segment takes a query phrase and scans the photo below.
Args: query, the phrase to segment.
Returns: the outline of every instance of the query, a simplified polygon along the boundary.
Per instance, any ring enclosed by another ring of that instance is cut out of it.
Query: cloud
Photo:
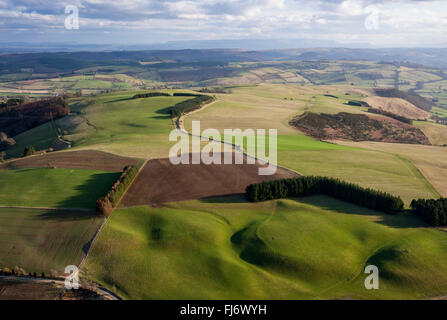
[[[256,37],[273,38],[311,38],[347,41],[371,42],[378,46],[383,46],[413,43],[427,46],[427,40],[434,46],[444,42],[443,38],[447,27],[446,19],[447,5],[444,1],[426,0],[283,0],[65,0],[61,1],[41,0],[0,0],[0,31],[0,41],[17,41],[16,33],[20,32],[20,39],[27,40],[51,39],[55,41],[72,38],[79,42],[112,41],[119,43],[124,41],[136,43],[192,39],[223,39]],[[75,32],[70,33],[64,29],[65,5],[76,5],[79,9],[81,28]],[[111,36],[104,39],[105,33]],[[396,41],[391,40],[394,33]]]

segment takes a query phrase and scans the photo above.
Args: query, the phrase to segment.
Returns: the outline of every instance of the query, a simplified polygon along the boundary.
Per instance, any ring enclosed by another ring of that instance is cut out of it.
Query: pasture
[[[26,157],[0,164],[0,169],[12,169],[35,168],[53,168],[76,169],[100,170],[103,171],[118,172],[122,171],[125,166],[132,165],[140,166],[144,161],[141,159],[123,157],[99,151],[91,150],[83,150],[79,151],[55,152],[29,157]]]
[[[94,209],[96,200],[105,195],[118,178],[120,173],[95,170],[63,169],[59,168],[54,169],[50,168],[32,168],[30,169],[0,170],[0,181],[7,181],[7,183],[0,184],[0,206],[12,206],[56,208],[79,208]]]
[[[359,147],[381,152],[385,154],[393,155],[405,162],[404,158],[409,160],[414,166],[413,175],[418,176],[423,176],[427,179],[425,188],[428,190],[432,189],[433,194],[431,197],[437,198],[441,195],[447,197],[447,148],[435,146],[410,145],[402,144],[391,144],[376,142],[355,142],[337,141],[338,144],[354,147]],[[424,194],[417,194],[413,195],[424,199]]]
[[[281,85],[263,84],[256,87],[248,87],[234,88],[232,94],[224,94],[218,95],[218,102],[198,112],[186,117],[184,121],[186,130],[191,130],[191,121],[196,120],[201,121],[201,131],[210,128],[215,128],[222,132],[227,128],[239,128],[243,130],[249,128],[278,129],[278,164],[297,171],[305,175],[325,175],[346,180],[364,186],[386,191],[396,195],[400,195],[407,204],[416,197],[438,197],[440,190],[436,190],[425,180],[433,177],[421,175],[419,166],[404,154],[398,155],[377,150],[365,149],[360,143],[349,147],[318,141],[308,137],[288,124],[293,117],[306,111],[334,113],[341,112],[352,112],[363,113],[362,108],[345,105],[348,99],[358,98],[367,93],[364,89],[339,86],[321,86],[305,87],[293,85]],[[328,97],[323,94],[334,94],[337,98]],[[391,148],[398,144],[390,144]],[[435,170],[434,163],[431,170]]]
[[[177,103],[192,98],[190,97],[157,97],[141,99],[130,99],[138,92],[126,93],[107,94],[86,99],[76,99],[72,101],[71,108],[76,112],[80,112],[93,130],[88,131],[83,135],[73,137],[75,147],[92,149],[110,152],[121,155],[142,158],[163,158],[168,156],[170,147],[174,144],[169,141],[169,133],[174,130],[168,109]]]
[[[339,299],[347,298],[362,299],[378,298],[383,299],[426,298],[440,295],[447,290],[447,277],[444,271],[447,266],[447,253],[445,249],[447,233],[427,228],[411,215],[390,216],[324,197],[314,197],[253,203],[248,203],[240,196],[171,203],[159,208],[139,207],[116,210],[97,239],[83,271],[89,277],[127,298],[136,299]],[[365,265],[375,262],[381,267],[381,290],[374,292],[366,290],[363,285]]]
[[[53,275],[63,275],[66,266],[79,264],[85,252],[87,244],[91,239],[102,222],[103,218],[89,212],[60,210],[20,209],[0,208],[0,268],[8,268],[12,271],[16,266],[24,269],[26,273],[35,272],[40,276],[43,271],[47,276]]]

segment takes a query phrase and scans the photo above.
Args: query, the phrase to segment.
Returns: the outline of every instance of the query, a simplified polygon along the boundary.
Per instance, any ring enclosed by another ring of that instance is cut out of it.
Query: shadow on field
[[[90,219],[93,217],[97,217],[97,214],[92,210],[91,212],[87,211],[67,210],[59,209],[61,210],[48,210],[38,216],[38,218],[47,220],[62,221],[79,221],[83,220]]]
[[[149,118],[154,119],[160,119],[162,120],[171,119],[171,116],[170,115],[166,115],[164,116],[154,116]]]
[[[207,203],[212,203],[216,204],[223,203],[247,203],[246,197],[244,193],[240,193],[242,194],[235,194],[218,196],[206,197],[200,199],[199,198],[200,202]]]
[[[169,115],[171,114],[171,111],[172,107],[165,107],[167,108],[160,109],[155,111],[156,114]]]
[[[414,228],[425,227],[426,225],[419,220],[416,216],[408,213],[403,213],[395,215],[383,213],[345,202],[324,196],[313,196],[315,197],[294,198],[295,201],[319,207],[326,210],[334,211],[338,213],[347,214],[361,215],[365,216],[378,217],[376,222],[394,228]]]
[[[105,104],[109,104],[112,103],[125,101],[134,100],[133,97],[127,97],[125,98],[121,98],[117,99],[104,102]]]
[[[93,175],[84,183],[75,187],[76,194],[58,203],[57,208],[83,208],[90,209],[94,211],[97,199],[105,196],[115,182],[116,182],[120,175],[120,173],[99,173]]]

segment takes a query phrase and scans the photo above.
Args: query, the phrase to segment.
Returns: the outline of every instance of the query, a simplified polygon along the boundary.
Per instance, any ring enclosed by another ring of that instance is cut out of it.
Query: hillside
[[[5,133],[10,136],[14,136],[50,121],[67,115],[70,111],[70,109],[64,99],[60,98],[53,98],[49,99],[45,99],[34,102],[24,103],[17,106],[0,108],[0,126]]]
[[[367,97],[364,101],[373,108],[392,113],[409,119],[420,120],[425,120],[430,118],[431,114],[417,107],[411,103],[403,99],[399,98],[388,98],[376,96],[371,97]]]
[[[407,101],[412,104],[418,108],[426,111],[430,111],[433,105],[433,103],[422,97],[416,94],[411,93],[398,90],[394,89],[374,89],[374,93],[379,96],[381,97],[394,98],[399,98]]]
[[[411,215],[389,216],[324,197],[317,197],[263,202],[254,204],[246,202],[241,196],[194,201],[170,203],[159,208],[141,207],[119,210],[114,213],[97,240],[85,267],[86,275],[129,299],[378,299],[418,299],[436,296],[447,290],[447,278],[444,272],[447,259],[444,243],[447,239],[447,233],[427,228]],[[380,290],[364,290],[364,267],[372,263],[381,265]]]
[[[368,116],[361,114],[339,113],[335,115],[325,114],[306,113],[304,115],[297,117],[290,121],[291,125],[313,137],[322,140],[333,140],[342,139],[354,141],[372,141],[394,143],[419,144],[430,145],[430,142],[421,130],[417,128],[390,118],[383,118]]]

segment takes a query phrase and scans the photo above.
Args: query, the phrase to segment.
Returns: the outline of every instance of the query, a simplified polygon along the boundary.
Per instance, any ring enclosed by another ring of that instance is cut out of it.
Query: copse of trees
[[[420,199],[412,201],[411,206],[415,213],[423,220],[427,223],[433,226],[447,226],[447,198],[441,198],[437,200],[433,199]]]
[[[169,93],[157,92],[151,92],[147,93],[137,94],[132,97],[132,99],[147,98],[151,97],[166,96],[170,96],[170,94]]]
[[[96,201],[96,211],[101,214],[107,217],[111,214],[114,207],[116,207],[119,201],[138,173],[138,166],[126,166],[123,171],[119,178],[112,187],[105,197],[101,198]]]
[[[338,179],[326,177],[314,177],[310,176],[297,178],[268,181],[256,184],[252,184],[247,187],[246,192],[248,200],[254,202],[285,198],[290,197],[298,197],[322,194],[344,201],[349,202],[372,209],[392,214],[400,212],[404,209],[404,204],[401,198],[384,192],[358,186],[358,185],[342,181]]]
[[[24,149],[24,151],[23,156],[25,157],[30,156],[35,154],[36,152],[35,148],[32,146],[26,146]]]
[[[196,95],[195,98],[178,103],[174,106],[171,109],[171,116],[174,118],[201,108],[202,106],[211,102],[215,99],[213,97],[206,95]]]

